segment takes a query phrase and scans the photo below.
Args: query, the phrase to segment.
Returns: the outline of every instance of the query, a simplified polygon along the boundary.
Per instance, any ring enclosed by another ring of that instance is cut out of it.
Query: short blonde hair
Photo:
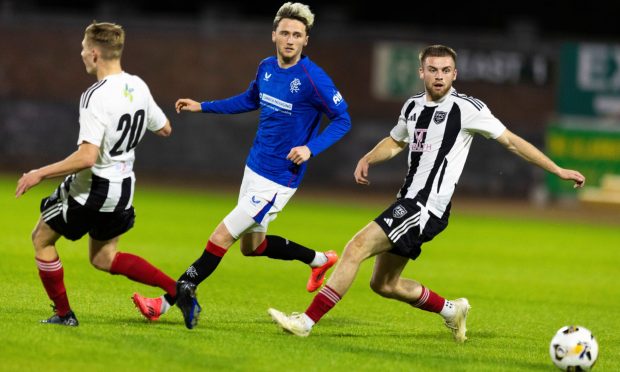
[[[120,59],[123,51],[125,38],[125,33],[122,26],[112,23],[100,23],[93,21],[85,30],[84,36],[87,43],[100,48],[102,54],[101,57],[105,60],[116,59]]]
[[[452,57],[456,66],[457,57],[457,53],[451,48],[447,46],[443,45],[431,45],[424,48],[419,54],[420,66],[423,66],[425,60],[429,57]]]
[[[301,3],[297,3],[287,2],[281,6],[276,15],[273,22],[273,30],[276,30],[281,20],[285,18],[290,19],[294,19],[299,21],[303,23],[306,27],[306,34],[308,34],[314,23],[315,16],[310,10],[309,6]]]

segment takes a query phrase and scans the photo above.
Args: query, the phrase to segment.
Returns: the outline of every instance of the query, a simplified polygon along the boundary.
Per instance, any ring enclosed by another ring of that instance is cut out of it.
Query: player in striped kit
[[[171,134],[171,124],[155,102],[145,82],[138,77],[124,72],[120,63],[125,37],[124,29],[117,24],[92,22],[85,30],[81,54],[87,73],[96,76],[98,81],[84,92],[80,98],[78,149],[63,160],[26,173],[17,181],[16,198],[45,179],[68,175],[52,194],[41,202],[41,216],[32,234],[36,260],[40,277],[49,297],[54,303],[55,314],[42,322],[77,327],[78,321],[69,304],[64,283],[64,270],[55,246],[57,240],[62,236],[70,240],[78,240],[88,232],[90,262],[98,269],[114,274],[119,274],[141,283],[162,288],[171,297],[176,296],[176,281],[140,257],[117,251],[119,237],[133,227],[135,214],[132,206],[135,180],[133,169],[135,150],[147,129],[159,136],[166,137]]]
[[[403,186],[398,193],[396,202],[356,234],[346,246],[341,259],[326,285],[317,295],[304,313],[287,315],[275,309],[268,310],[273,320],[286,331],[299,336],[308,336],[314,324],[344,296],[350,287],[363,260],[376,256],[371,288],[381,296],[398,300],[424,310],[441,314],[457,343],[466,341],[466,319],[470,306],[467,299],[447,300],[416,281],[400,277],[409,259],[415,259],[420,255],[422,244],[429,241],[447,227],[452,196],[462,171],[475,133],[494,139],[519,156],[565,180],[573,181],[575,187],[583,187],[586,178],[577,171],[561,168],[531,144],[509,131],[489,110],[483,102],[456,92],[452,85],[457,76],[456,54],[450,47],[435,45],[425,48],[420,54],[419,78],[424,81],[425,91],[410,98],[404,105],[397,123],[388,136],[382,140],[368,153],[359,160],[353,176],[358,184],[368,185],[368,166],[388,160],[407,148],[409,152],[408,161],[409,168]]]
[[[212,274],[229,248],[239,239],[242,254],[248,256],[261,256],[284,260],[298,260],[310,266],[311,273],[305,288],[312,293],[323,284],[325,273],[338,259],[335,251],[318,252],[279,236],[266,234],[268,225],[284,207],[297,190],[306,171],[307,161],[316,156],[343,137],[350,130],[350,119],[345,101],[327,74],[301,52],[308,42],[308,33],[314,22],[314,17],[307,5],[299,3],[285,3],[278,11],[273,23],[272,39],[276,47],[276,56],[264,59],[259,65],[255,79],[244,93],[227,99],[201,102],[190,99],[179,99],[176,103],[177,112],[181,111],[232,114],[260,109],[260,119],[256,136],[247,160],[237,205],[213,231],[202,254],[179,279],[178,306],[182,309],[187,327],[191,329],[195,326],[200,308],[195,297],[195,287]],[[135,293],[133,300],[139,308],[157,308],[166,298],[146,298]],[[320,121],[324,113],[330,120],[330,124],[319,133]],[[141,311],[148,319],[150,314]]]

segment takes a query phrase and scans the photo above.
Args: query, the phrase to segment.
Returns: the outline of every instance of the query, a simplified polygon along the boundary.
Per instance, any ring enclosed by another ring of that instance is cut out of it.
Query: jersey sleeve
[[[257,81],[261,69],[260,65],[257,74],[254,80],[249,85],[246,91],[238,95],[226,99],[201,102],[201,108],[202,112],[207,113],[230,114],[242,113],[256,110],[260,107],[259,100],[259,90]]]
[[[332,145],[343,137],[351,129],[351,120],[347,110],[349,109],[344,99],[331,80],[324,71],[319,68],[314,68],[312,74],[307,74],[313,89],[310,100],[313,106],[317,109],[325,114],[330,120],[330,124],[316,137],[308,142],[307,146],[314,157]]]
[[[167,118],[162,109],[158,106],[153,97],[149,94],[148,110],[147,125],[147,129],[153,132],[155,132],[163,128],[167,122]]]
[[[406,112],[408,107],[413,103],[413,99],[408,99],[410,100],[406,101],[402,108],[397,122],[390,132],[390,136],[395,140],[399,142],[409,142],[409,137],[407,127],[407,123]]]
[[[482,135],[487,138],[496,139],[503,133],[506,128],[503,123],[493,115],[490,111],[487,106],[483,106],[474,117],[466,122],[465,127],[469,130],[473,132],[478,133]]]
[[[81,109],[79,119],[80,129],[77,144],[78,146],[85,142],[101,147],[104,138],[106,126],[102,118],[104,117],[98,106],[98,100],[93,99],[88,107]]]
[[[348,105],[338,90],[329,76],[320,68],[315,68],[308,75],[313,88],[313,94],[311,94],[311,102],[318,110],[326,114],[329,119],[331,120],[348,110]]]

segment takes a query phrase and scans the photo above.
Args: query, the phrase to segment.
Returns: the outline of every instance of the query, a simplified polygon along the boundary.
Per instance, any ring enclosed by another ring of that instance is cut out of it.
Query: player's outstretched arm
[[[530,143],[507,129],[496,140],[508,149],[524,159],[556,175],[562,179],[572,181],[574,182],[574,187],[577,188],[583,187],[585,183],[585,177],[579,172],[575,170],[567,169],[560,167],[543,153]]]
[[[182,111],[195,112],[202,112],[202,110],[200,102],[187,98],[181,98],[176,101],[175,106],[176,112],[179,113]]]
[[[356,168],[354,172],[354,176],[356,183],[364,185],[369,185],[368,174],[369,166],[392,158],[402,151],[406,146],[406,142],[401,142],[396,140],[390,136],[388,136],[380,141],[375,147],[358,161]]]
[[[16,191],[16,198],[20,196],[39,183],[44,179],[70,174],[93,166],[98,158],[99,152],[99,147],[89,143],[83,142],[76,151],[61,161],[25,173],[18,181]]]

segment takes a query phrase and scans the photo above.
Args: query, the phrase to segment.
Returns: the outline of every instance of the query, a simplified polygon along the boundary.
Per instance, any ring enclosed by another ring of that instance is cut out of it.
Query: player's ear
[[[424,79],[423,68],[421,67],[420,66],[418,71],[419,73],[419,77],[422,81]]]
[[[274,31],[272,31],[272,42],[275,43],[276,41],[276,32]]]
[[[457,79],[458,71],[455,67],[454,72],[454,76],[453,81]]]
[[[308,45],[309,40],[309,36],[306,36],[305,39],[303,47],[304,45],[304,47]]]

